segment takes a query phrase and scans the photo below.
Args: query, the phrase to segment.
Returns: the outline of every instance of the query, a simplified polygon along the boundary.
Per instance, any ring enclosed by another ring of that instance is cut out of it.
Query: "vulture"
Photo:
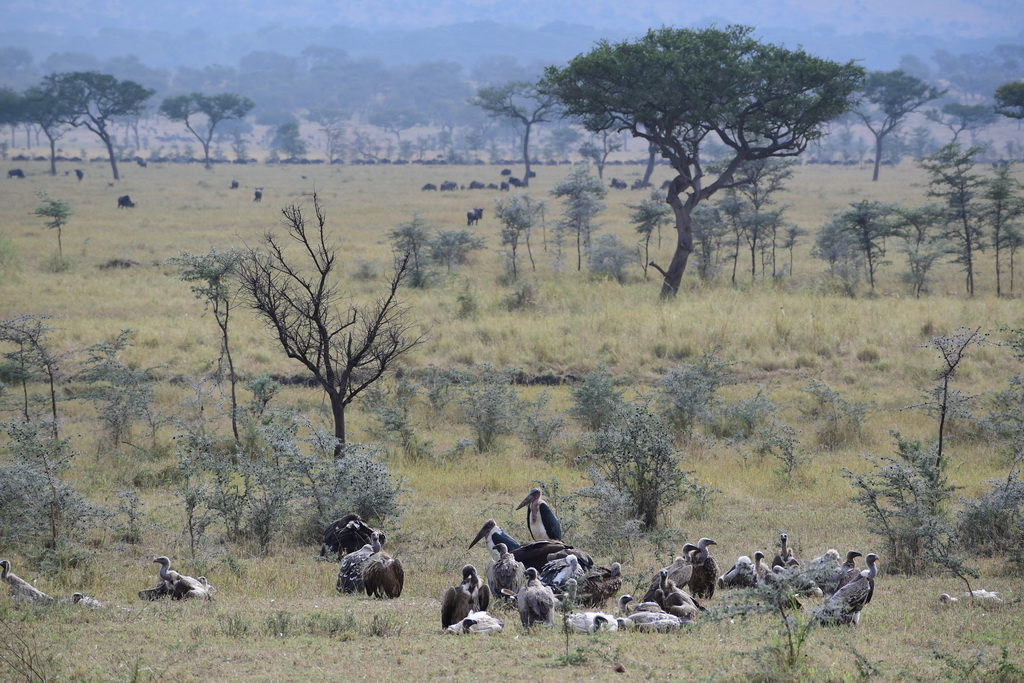
[[[523,564],[526,568],[533,567],[539,571],[550,561],[570,555],[576,556],[584,570],[588,570],[593,567],[593,559],[589,554],[575,549],[559,541],[545,541],[541,540],[528,543],[511,550],[514,557]]]
[[[571,630],[580,633],[592,634],[600,630],[614,631],[618,631],[618,621],[615,616],[601,612],[586,611],[582,612],[572,613],[566,616],[566,623]]]
[[[499,557],[490,563],[486,571],[487,582],[491,592],[495,595],[506,595],[506,590],[513,595],[518,594],[519,589],[525,582],[525,566],[513,556],[504,543],[498,543],[494,548]]]
[[[645,602],[632,608],[627,605],[633,600],[632,596],[622,595],[618,602],[620,609],[626,616],[618,620],[619,629],[630,628],[646,632],[668,632],[676,630],[689,621],[663,611],[657,603]]]
[[[755,577],[757,582],[763,581],[767,574],[771,573],[771,569],[764,561],[765,557],[764,553],[759,550],[755,552],[754,559],[754,569]]]
[[[667,578],[667,571],[663,569],[660,586],[655,592],[655,602],[666,612],[674,615],[683,619],[691,619],[704,609],[696,603],[691,596],[677,586],[673,580]]]
[[[714,557],[710,555],[707,549],[708,545],[716,545],[716,542],[708,538],[701,538],[697,545],[697,551],[691,554],[693,567],[689,583],[690,594],[698,598],[713,598],[719,574],[719,566]]]
[[[527,526],[533,540],[562,541],[562,532],[560,524],[551,507],[542,499],[542,492],[540,488],[533,488],[516,508],[516,511],[527,506]]]
[[[688,585],[692,576],[693,568],[689,558],[692,552],[697,550],[697,546],[688,543],[683,546],[683,556],[679,556],[668,566],[664,568],[668,572],[667,578],[673,580],[678,585]],[[661,576],[660,571],[655,573],[651,580],[649,588],[643,598],[643,602],[648,602],[653,600],[655,591],[661,586]]]
[[[795,559],[792,549],[788,547],[788,533],[780,533],[780,552],[772,559],[771,567],[782,566],[787,568],[797,566],[801,563]]]
[[[564,557],[552,560],[546,563],[540,571],[539,576],[541,582],[552,589],[554,595],[560,595],[566,591],[569,580],[578,581],[585,575],[585,570],[581,567],[577,556],[570,554]]]
[[[20,601],[43,603],[52,602],[53,598],[18,576],[11,571],[11,563],[7,560],[0,560],[0,580],[8,584],[10,595],[12,599]]]
[[[977,589],[963,593],[958,596],[954,596],[944,593],[939,596],[942,602],[948,604],[955,604],[962,601],[967,604],[987,606],[990,607],[1003,604],[1003,599],[999,597],[998,592],[981,589]]]
[[[718,587],[723,588],[747,588],[752,587],[757,584],[757,579],[754,562],[749,557],[744,555],[739,557],[733,567],[718,579]]]
[[[835,569],[831,575],[826,576],[822,582],[824,593],[830,596],[858,576],[860,571],[856,565],[856,558],[862,556],[860,552],[852,550],[847,553],[845,561]]]
[[[365,562],[375,552],[372,541],[375,536],[379,542],[380,532],[374,532],[371,536],[371,543],[366,544],[357,550],[346,555],[342,558],[336,583],[336,590],[343,593],[358,593],[364,589],[362,569]]]
[[[462,581],[459,585],[448,588],[442,599],[441,616],[442,628],[446,629],[468,617],[473,612],[486,612],[490,601],[490,590],[487,585],[481,585],[476,568],[472,565],[466,564],[462,570]]]
[[[520,590],[517,597],[517,604],[523,626],[529,628],[536,624],[552,625],[554,621],[554,605],[555,599],[551,589],[540,582],[536,568],[528,567],[525,573],[526,583]]]
[[[447,631],[451,633],[462,634],[489,634],[501,632],[504,625],[501,619],[491,615],[485,611],[476,611],[470,613],[464,618],[448,626]]]
[[[208,600],[212,599],[211,593],[208,589],[209,585],[205,580],[201,581],[193,577],[181,574],[169,568],[170,562],[166,556],[154,558],[153,562],[160,564],[159,576],[171,598],[175,600],[192,599],[203,599]]]
[[[368,525],[358,514],[351,513],[331,523],[324,532],[321,549],[320,556],[325,557],[330,553],[341,555],[351,553],[370,543],[371,537],[375,530]],[[382,544],[386,540],[383,532],[379,532]]]
[[[876,564],[878,557],[875,553],[869,553],[866,557],[867,569],[861,571],[855,579],[836,591],[825,603],[816,614],[817,621],[823,625],[858,625],[861,611],[872,600],[877,570]]]
[[[71,600],[73,604],[96,609],[102,608],[103,606],[101,602],[95,598],[83,594],[79,592],[75,592],[72,596]]]
[[[622,582],[621,567],[620,563],[616,562],[609,567],[595,567],[585,573],[580,582],[580,589],[577,602],[580,606],[596,608],[603,605],[620,590]]]
[[[365,561],[362,566],[362,581],[367,595],[378,598],[400,598],[404,583],[404,569],[400,560],[382,551],[383,534],[372,534],[371,545],[373,552]]]

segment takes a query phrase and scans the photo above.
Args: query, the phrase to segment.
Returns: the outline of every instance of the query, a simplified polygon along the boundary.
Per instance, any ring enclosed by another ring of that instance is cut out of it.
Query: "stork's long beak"
[[[486,536],[488,529],[488,524],[485,524],[481,529],[473,540],[467,548],[471,548],[475,545],[482,539]]]
[[[515,509],[518,510],[527,505],[532,501],[533,497],[533,493],[532,492],[526,496],[523,500]]]

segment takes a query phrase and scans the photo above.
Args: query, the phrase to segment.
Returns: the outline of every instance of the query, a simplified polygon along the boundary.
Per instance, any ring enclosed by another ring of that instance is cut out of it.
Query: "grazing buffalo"
[[[512,172],[511,169],[506,168],[501,170],[501,172],[500,172],[502,176],[510,176]]]
[[[502,181],[500,184],[500,191],[504,191],[506,192],[510,191],[510,186],[508,182]]]
[[[436,185],[432,183],[427,183],[420,189],[423,191],[437,191],[438,189],[437,185]]]
[[[254,197],[253,201],[257,203],[261,201],[263,194],[263,187],[259,187],[254,189]]]
[[[469,189],[473,190],[480,189],[485,189],[485,184],[479,181],[472,181],[469,186]]]
[[[645,182],[639,178],[633,181],[631,186],[631,190],[638,190],[648,188],[652,186],[649,182]]]
[[[513,176],[509,176],[508,181],[509,185],[517,187],[523,187],[525,182]]]
[[[467,212],[467,226],[475,225],[478,221],[482,219],[484,208],[475,208]]]
[[[239,187],[239,181],[235,180],[231,181],[230,189],[238,189]]]
[[[24,178],[25,176],[23,171],[19,168],[15,168],[8,171],[8,178]]]
[[[144,159],[140,157],[135,157],[135,160],[138,166],[143,168],[147,167],[147,161]]]
[[[118,209],[131,208],[135,208],[135,203],[131,200],[129,195],[124,195],[118,198]]]
[[[80,169],[75,169],[75,174],[79,182],[83,179],[84,175],[83,171]]]
[[[617,178],[612,178],[610,184],[611,187],[615,189],[626,189],[628,186],[626,182]]]
[[[440,191],[454,191],[458,189],[458,184],[453,181],[444,181],[440,187]]]

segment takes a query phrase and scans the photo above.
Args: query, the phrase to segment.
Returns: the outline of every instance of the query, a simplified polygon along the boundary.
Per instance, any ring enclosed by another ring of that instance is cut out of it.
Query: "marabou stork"
[[[0,560],[0,580],[8,584],[9,588],[9,592],[12,599],[22,601],[43,603],[52,602],[53,598],[18,576],[11,571],[11,563],[7,560]]]
[[[560,524],[552,509],[542,498],[542,492],[540,488],[533,488],[530,492],[517,507],[516,511],[527,505],[527,525],[532,538],[536,540],[562,541],[562,532]]]
[[[470,549],[482,539],[486,539],[488,550],[493,552],[498,544],[504,544],[509,551],[514,551],[520,548],[521,544],[498,526],[494,519],[488,519],[469,546]]]
[[[550,588],[539,582],[537,568],[531,567],[526,570],[525,575],[527,582],[520,590],[517,597],[517,604],[523,626],[529,628],[536,624],[552,625],[554,621],[554,596]]]
[[[380,598],[396,598],[400,597],[404,584],[404,569],[400,560],[382,551],[383,534],[373,534],[371,540],[371,546],[374,552],[363,562],[362,573],[363,585],[368,596]]]
[[[495,595],[516,595],[525,581],[525,567],[508,550],[504,543],[498,543],[495,548],[498,558],[490,563],[486,571],[487,581],[491,591]]]
[[[872,600],[877,570],[876,564],[878,557],[875,553],[869,553],[866,557],[867,569],[861,571],[857,578],[841,588],[829,598],[815,616],[818,622],[823,625],[858,625],[861,611]]]
[[[476,568],[472,565],[466,564],[462,570],[462,582],[457,586],[448,587],[442,599],[441,616],[442,628],[447,629],[452,625],[465,619],[473,612],[485,612],[489,606],[490,596],[490,590],[487,585],[481,584]]]

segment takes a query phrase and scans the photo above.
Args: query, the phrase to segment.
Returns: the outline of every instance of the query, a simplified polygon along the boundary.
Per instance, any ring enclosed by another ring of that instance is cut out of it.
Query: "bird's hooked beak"
[[[485,523],[476,536],[472,541],[468,547],[470,549],[486,536],[489,531],[495,526],[490,519],[489,521]]]

